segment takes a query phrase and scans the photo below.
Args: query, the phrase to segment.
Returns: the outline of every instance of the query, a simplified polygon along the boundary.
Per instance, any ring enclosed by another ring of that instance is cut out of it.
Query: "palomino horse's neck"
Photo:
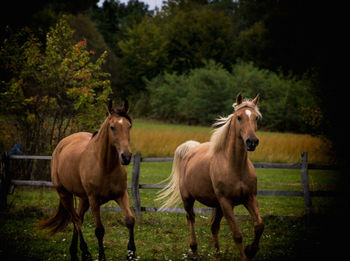
[[[109,140],[108,129],[108,118],[107,118],[94,138],[93,143],[94,149],[96,152],[100,163],[107,172],[108,172],[113,169],[117,166],[120,165],[120,161],[118,155],[118,153],[114,146],[111,146],[111,144]]]
[[[241,138],[236,130],[236,124],[234,120],[232,119],[231,125],[227,136],[226,145],[224,149],[227,158],[229,162],[235,170],[240,170],[246,167],[247,165],[248,158],[248,154],[245,148],[243,139]]]

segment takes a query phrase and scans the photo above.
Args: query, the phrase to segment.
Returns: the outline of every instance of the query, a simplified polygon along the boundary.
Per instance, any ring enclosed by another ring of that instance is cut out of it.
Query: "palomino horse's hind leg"
[[[78,236],[78,232],[74,225],[74,228],[71,246],[70,247],[71,260],[78,260],[77,255],[77,250]],[[84,216],[89,207],[89,203],[88,200],[80,198],[80,201],[78,210],[78,214],[80,218],[81,222],[82,225],[83,223]]]
[[[116,199],[116,201],[120,207],[122,211],[125,216],[125,224],[129,231],[129,240],[127,248],[128,248],[128,253],[127,260],[132,259],[136,258],[135,257],[136,248],[134,240],[134,232],[135,218],[134,218],[130,209],[129,202],[129,198],[127,190],[125,190],[124,195]]]
[[[238,248],[239,249],[242,261],[248,261],[248,260],[243,248],[243,239],[242,234],[239,228],[235,218],[234,216],[233,209],[232,201],[229,199],[222,197],[219,200],[220,204],[223,214],[227,221],[231,229],[233,236],[234,241]]]
[[[80,242],[80,248],[82,251],[82,260],[92,260],[91,258],[91,254],[89,253],[87,245],[83,237],[81,229],[81,225],[82,223],[80,218],[76,212],[74,208],[73,201],[73,195],[65,191],[62,190],[58,192],[61,201],[66,210],[69,212],[72,218],[72,221],[74,225],[74,228],[77,232],[79,236]],[[73,255],[72,257],[73,261],[75,258]],[[73,239],[76,240],[74,237],[74,233],[73,235]]]
[[[245,248],[245,252],[248,258],[253,258],[259,249],[259,241],[264,229],[264,225],[262,221],[261,217],[259,213],[257,201],[256,196],[253,196],[245,205],[245,206],[249,212],[253,220],[254,224],[255,237],[251,245],[249,245]]]
[[[197,247],[197,243],[196,239],[194,226],[195,222],[195,215],[193,210],[194,200],[193,198],[186,198],[188,199],[183,199],[184,207],[184,208],[186,212],[186,216],[188,223],[190,227],[190,247],[195,258],[196,257],[198,256]]]
[[[222,211],[220,207],[218,207],[214,209],[214,211],[211,222],[211,230],[213,237],[214,241],[214,245],[217,252],[219,252],[220,251],[218,237],[219,232],[220,228],[220,223],[222,219],[223,215]]]

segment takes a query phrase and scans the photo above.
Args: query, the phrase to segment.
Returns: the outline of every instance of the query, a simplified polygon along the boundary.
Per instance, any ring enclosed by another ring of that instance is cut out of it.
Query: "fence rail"
[[[309,215],[312,211],[312,206],[311,197],[315,196],[322,197],[335,196],[335,191],[309,191],[308,171],[309,169],[332,170],[336,167],[331,165],[312,164],[308,164],[307,160],[308,156],[307,152],[303,152],[301,155],[301,162],[296,164],[272,163],[254,163],[255,168],[266,168],[289,169],[298,169],[301,171],[302,187],[302,191],[261,190],[257,192],[258,195],[267,196],[295,196],[304,197],[306,213]],[[51,156],[14,155],[9,156],[5,153],[3,153],[1,163],[0,190],[0,208],[6,208],[7,204],[7,193],[12,192],[15,186],[28,186],[53,187],[52,182],[48,181],[22,180],[15,180],[11,179],[11,173],[8,168],[8,164],[9,160],[27,159],[32,160],[51,160]],[[128,188],[131,189],[135,213],[136,217],[141,217],[142,212],[157,212],[159,208],[157,207],[145,207],[141,206],[140,189],[162,189],[166,187],[165,185],[147,184],[140,184],[139,182],[141,162],[172,162],[173,158],[169,157],[161,158],[142,158],[140,154],[135,154],[133,160],[132,181]],[[161,211],[162,212],[177,213],[184,213],[184,208],[168,208]],[[211,213],[213,209],[209,208],[195,208],[195,213]],[[120,208],[107,208],[111,211],[120,211]]]

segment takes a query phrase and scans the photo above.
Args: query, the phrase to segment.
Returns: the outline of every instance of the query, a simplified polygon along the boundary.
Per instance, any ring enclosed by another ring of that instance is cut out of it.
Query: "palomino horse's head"
[[[118,153],[120,160],[123,165],[129,165],[132,155],[129,144],[130,136],[130,131],[132,124],[131,118],[129,117],[128,112],[129,108],[127,100],[121,108],[113,108],[112,102],[109,102],[108,107],[109,116],[108,117],[109,121],[108,122],[108,129],[110,143],[115,147]]]
[[[247,151],[254,151],[259,144],[259,140],[255,133],[257,129],[257,121],[261,116],[261,115],[258,109],[257,104],[259,100],[259,94],[252,100],[247,100],[243,101],[243,96],[239,93],[236,98],[236,102],[233,106],[235,110],[233,120],[236,121],[236,126],[237,126],[236,130],[242,139],[244,143],[245,147]]]

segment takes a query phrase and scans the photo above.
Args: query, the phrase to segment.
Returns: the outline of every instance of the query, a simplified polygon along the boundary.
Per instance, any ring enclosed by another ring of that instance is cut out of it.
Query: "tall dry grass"
[[[333,163],[334,159],[334,155],[332,151],[330,142],[321,138],[303,134],[282,133],[268,132],[259,132],[258,130],[257,135],[260,139],[260,143],[255,152],[249,153],[251,160],[255,162],[271,162],[296,163],[301,161],[301,153],[305,151],[308,152],[309,162],[316,163]],[[212,128],[208,127],[202,127],[171,124],[167,124],[153,121],[135,120],[131,133],[131,144],[133,153],[141,152],[143,157],[172,157],[176,147],[188,140],[195,140],[201,142],[207,142],[210,138]]]
[[[331,143],[328,141],[319,137],[314,137],[309,135],[303,134],[282,133],[270,132],[258,132],[257,135],[260,139],[260,143],[255,152],[250,153],[250,160],[257,162],[264,162],[287,163],[296,163],[301,161],[301,152],[308,152],[308,162],[317,163],[333,163],[334,159],[334,154],[331,149]]]

